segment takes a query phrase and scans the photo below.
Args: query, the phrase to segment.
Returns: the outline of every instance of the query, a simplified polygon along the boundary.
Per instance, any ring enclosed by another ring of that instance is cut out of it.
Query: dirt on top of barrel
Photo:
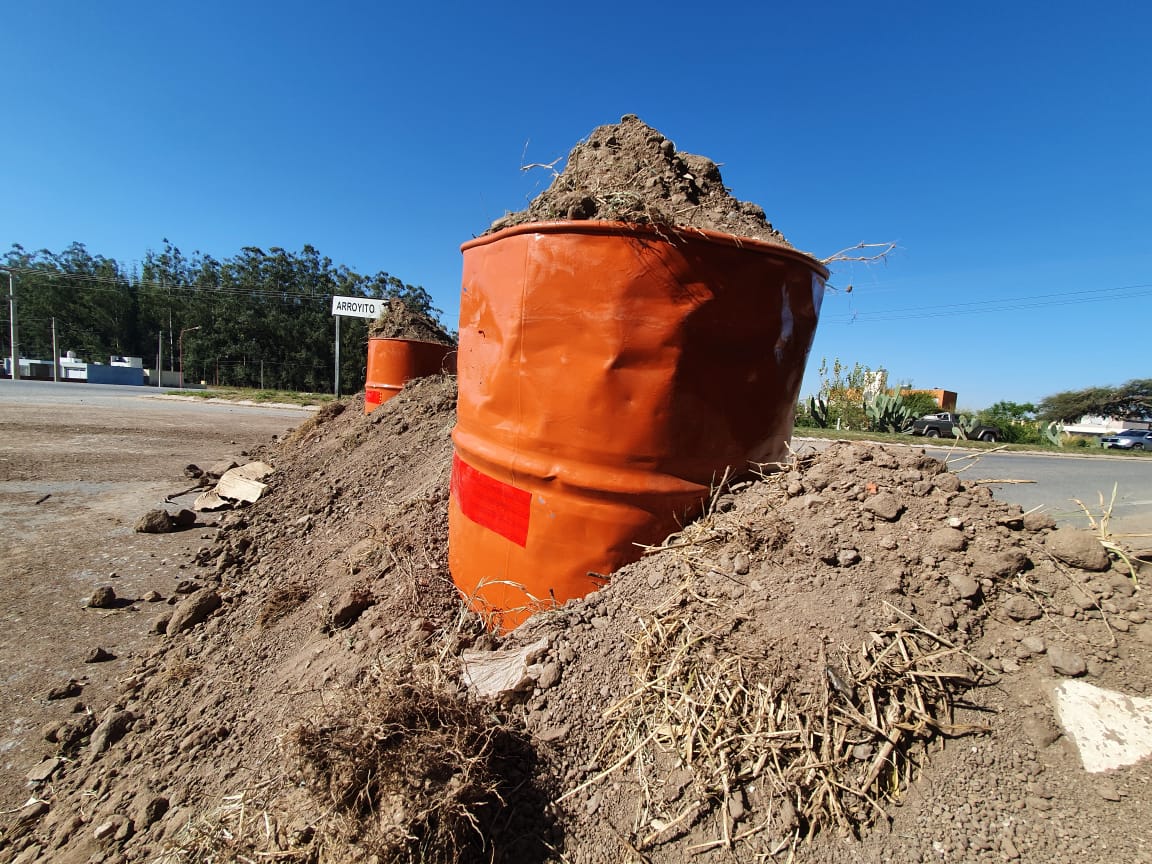
[[[791,244],[768,221],[762,206],[736,199],[724,185],[718,165],[707,157],[677,151],[674,142],[630,113],[616,124],[599,126],[571,150],[563,171],[556,173],[554,165],[531,166],[554,171],[554,181],[522,211],[506,214],[491,225],[486,234],[530,222],[573,220],[617,221],[675,228],[697,228],[765,241],[789,248]]]
[[[422,312],[412,309],[401,299],[393,298],[384,307],[381,314],[369,324],[369,334],[370,338],[407,339],[431,342],[448,345],[456,345],[456,339],[450,334],[431,316]]]

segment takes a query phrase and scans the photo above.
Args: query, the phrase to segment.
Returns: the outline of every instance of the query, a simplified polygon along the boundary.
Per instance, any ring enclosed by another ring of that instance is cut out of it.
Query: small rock
[[[945,630],[952,630],[956,625],[956,618],[954,612],[948,606],[942,606],[937,611],[936,616],[936,620],[939,626]]]
[[[1047,513],[1039,512],[1030,512],[1023,515],[1023,528],[1031,532],[1037,532],[1054,528],[1056,523],[1053,517]]]
[[[16,825],[25,827],[30,826],[41,819],[43,816],[49,812],[49,805],[46,801],[40,800],[36,800],[27,804],[19,810],[16,816]]]
[[[132,835],[132,826],[130,821],[123,815],[116,814],[109,817],[94,829],[93,836],[98,842],[111,839],[126,840]]]
[[[1069,593],[1073,601],[1078,608],[1085,611],[1095,608],[1097,606],[1097,602],[1090,590],[1082,586],[1074,585],[1069,587]]]
[[[570,726],[567,724],[556,726],[543,727],[536,733],[535,737],[544,742],[549,743],[554,743],[564,740],[570,732]]]
[[[863,505],[863,509],[872,513],[878,518],[884,521],[893,522],[897,520],[903,512],[904,508],[897,498],[888,492],[881,492],[866,499]]]
[[[132,808],[129,814],[133,824],[141,831],[164,818],[164,814],[168,812],[168,799],[161,795],[153,795],[149,793],[144,793],[136,796],[136,801],[132,803]]]
[[[15,858],[11,859],[11,864],[33,864],[40,856],[43,851],[43,847],[36,842],[22,850]]]
[[[167,633],[168,627],[172,617],[171,613],[158,616],[152,623],[149,630],[151,634],[163,635]]]
[[[232,459],[228,458],[216,461],[205,473],[211,477],[218,479],[228,471],[239,466],[238,462]]]
[[[103,609],[115,608],[117,599],[115,591],[111,586],[99,586],[93,593],[89,599],[87,604],[88,608]]]
[[[747,575],[750,569],[750,556],[745,552],[739,552],[734,556],[733,563],[733,568],[736,575]]]
[[[1117,787],[1111,782],[1104,781],[1097,784],[1096,791],[1103,800],[1113,802],[1119,802],[1122,796]]]
[[[1024,732],[1038,749],[1043,749],[1056,741],[1060,736],[1060,731],[1050,719],[1042,716],[1030,715],[1024,718],[1022,725]]]
[[[92,649],[86,657],[84,663],[95,663],[111,661],[116,659],[115,655],[99,646]]]
[[[1115,573],[1109,577],[1108,582],[1115,594],[1125,597],[1130,597],[1134,595],[1136,588],[1130,575],[1126,573]]]
[[[1042,611],[1036,603],[1022,595],[1017,594],[1009,596],[1004,602],[1003,607],[1006,614],[1015,621],[1026,621],[1038,619],[1042,616]]]
[[[1026,636],[1021,641],[1021,646],[1031,654],[1044,654],[1046,647],[1043,637],[1035,636]]]
[[[171,533],[174,529],[174,520],[166,510],[157,509],[148,512],[138,520],[135,526],[136,533]]]
[[[221,606],[222,602],[218,593],[210,588],[204,588],[189,596],[177,606],[170,620],[167,624],[166,631],[168,635],[175,635],[190,629],[206,620],[209,616]]]
[[[64,764],[64,760],[56,757],[52,757],[42,762],[35,766],[27,772],[26,777],[29,783],[38,784],[46,781]]]
[[[173,518],[173,527],[180,529],[184,529],[196,526],[197,514],[192,510],[184,508],[178,511]]]
[[[90,744],[90,751],[94,756],[102,753],[122,738],[130,728],[136,717],[136,713],[129,711],[122,710],[113,712],[100,723],[92,734]]]
[[[330,610],[330,621],[333,629],[343,629],[354,623],[362,614],[376,602],[375,597],[369,592],[362,588],[353,588],[343,594],[332,603]]]
[[[152,590],[143,595],[141,599],[146,602],[150,603],[163,601],[163,597],[159,592]]]
[[[1069,677],[1079,677],[1087,673],[1087,664],[1083,657],[1076,653],[1057,645],[1049,645],[1047,651],[1047,657],[1054,671],[1059,674]]]
[[[967,543],[964,533],[960,530],[945,526],[931,532],[926,540],[931,548],[942,551],[963,551],[966,547]]]
[[[46,699],[50,700],[58,700],[75,697],[80,695],[82,691],[82,686],[75,679],[70,679],[66,684],[50,689],[46,695]]]
[[[1066,525],[1047,535],[1044,540],[1044,546],[1052,555],[1070,565],[1087,571],[1103,571],[1109,569],[1111,562],[1107,552],[1100,543],[1097,537],[1090,532]]]
[[[960,490],[962,484],[960,478],[956,475],[950,472],[943,472],[935,477],[932,482],[936,488],[949,493],[954,493]],[[956,528],[961,526],[952,526]]]
[[[55,731],[55,740],[59,747],[60,752],[67,753],[77,750],[85,737],[89,736],[95,728],[96,724],[92,715],[83,713],[59,725]]]
[[[950,584],[957,592],[962,599],[967,599],[975,596],[979,593],[980,589],[979,583],[969,575],[960,573],[962,574],[952,574],[947,577]]]
[[[854,549],[849,548],[839,550],[837,554],[837,562],[839,566],[844,567],[852,566],[860,561],[861,557],[858,551]]]
[[[560,665],[554,662],[550,662],[542,665],[536,680],[536,686],[542,690],[546,690],[555,686],[560,682],[562,673]]]
[[[1001,841],[1000,850],[1002,857],[1009,861],[1020,859],[1020,854],[1010,838],[1005,837]]]

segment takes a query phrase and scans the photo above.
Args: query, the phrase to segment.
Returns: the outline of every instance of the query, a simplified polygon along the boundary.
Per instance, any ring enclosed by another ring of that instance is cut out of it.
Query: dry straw
[[[628,771],[640,785],[641,799],[628,844],[639,852],[709,825],[715,837],[689,847],[692,852],[729,848],[766,830],[779,851],[826,827],[854,833],[882,816],[884,802],[899,801],[913,780],[926,744],[935,738],[987,731],[986,727],[956,724],[954,714],[957,694],[977,684],[984,665],[894,606],[888,610],[899,623],[869,635],[861,646],[839,646],[836,658],[822,653],[805,686],[762,658],[745,656],[729,637],[739,615],[693,587],[690,579],[656,608],[640,615],[633,653],[634,689],[604,712],[611,728],[593,764],[607,766],[561,798],[571,797],[608,778]],[[715,537],[708,517],[670,541],[667,550],[700,567],[701,546]]]

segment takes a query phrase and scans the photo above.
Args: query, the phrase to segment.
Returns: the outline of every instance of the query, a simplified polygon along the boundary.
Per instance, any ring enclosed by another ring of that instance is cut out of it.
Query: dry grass
[[[691,847],[692,852],[729,848],[766,830],[787,845],[828,827],[854,834],[883,815],[882,803],[899,800],[915,776],[919,756],[931,739],[988,730],[954,723],[954,695],[978,683],[983,665],[893,606],[900,623],[869,635],[862,646],[839,646],[834,657],[823,655],[807,681],[798,681],[794,673],[743,655],[726,642],[734,614],[714,599],[700,595],[687,583],[657,608],[642,614],[634,640],[634,689],[604,713],[612,725],[595,763],[608,767],[564,795],[564,799],[624,771],[639,779],[641,798],[629,843],[639,852],[685,835],[695,826],[711,825],[715,838]],[[665,548],[691,562],[714,533],[708,515]]]
[[[271,811],[266,788],[246,791],[222,797],[218,805],[190,819],[178,836],[175,844],[161,853],[155,860],[157,864],[253,864],[257,862],[274,861],[284,864],[312,864],[321,860],[319,856],[323,846],[310,828],[293,830],[286,825],[287,820]]]
[[[262,606],[257,620],[260,626],[266,627],[285,617],[307,601],[311,594],[311,589],[303,583],[297,582],[279,586],[272,591]]]
[[[486,862],[503,858],[496,845],[510,787],[507,759],[524,746],[517,736],[480,705],[462,698],[455,691],[382,677],[349,694],[317,721],[302,723],[289,733],[287,744],[304,784],[320,805],[334,815],[327,821],[343,844],[354,844],[359,851],[386,861],[437,862]]]

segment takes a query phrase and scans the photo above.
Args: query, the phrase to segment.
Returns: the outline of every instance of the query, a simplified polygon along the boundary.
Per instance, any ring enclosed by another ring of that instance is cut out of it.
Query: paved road
[[[1088,527],[1087,517],[1073,499],[1083,501],[1098,520],[1102,512],[1100,495],[1108,506],[1115,487],[1116,495],[1111,516],[1111,528],[1115,533],[1152,535],[1152,459],[1125,454],[1085,456],[1012,453],[981,453],[973,458],[970,451],[931,447],[930,451],[973,478],[1027,481],[992,485],[997,497],[1028,509],[1042,507],[1059,521]],[[31,406],[59,406],[63,412],[83,408],[104,408],[147,413],[162,411],[167,417],[208,416],[282,417],[290,426],[309,415],[296,406],[272,407],[209,402],[202,400],[165,397],[173,391],[145,387],[0,380],[0,402],[11,401]],[[816,439],[797,439],[820,448],[828,442]],[[1136,545],[1152,545],[1151,536]]]
[[[52,382],[0,379],[0,401],[32,406],[60,406],[62,410],[71,410],[78,407],[123,410],[161,409],[176,415],[242,415],[248,417],[284,417],[289,423],[298,422],[308,416],[309,409],[288,405],[273,406],[244,404],[182,397],[170,388],[141,387],[120,385],[106,385],[71,382]]]
[[[1013,452],[989,453],[937,447],[926,447],[934,456],[949,461],[951,469],[971,478],[1025,481],[1029,482],[994,484],[990,485],[998,499],[1018,504],[1026,510],[1041,507],[1060,522],[1089,527],[1088,519],[1073,498],[1082,501],[1098,521],[1102,513],[1100,495],[1104,496],[1105,507],[1111,501],[1114,487],[1117,491],[1109,525],[1114,534],[1146,534],[1150,537],[1135,540],[1134,546],[1152,547],[1152,459],[1126,454],[1082,456],[1033,454]],[[827,443],[814,439],[804,439],[804,443],[818,446]]]

